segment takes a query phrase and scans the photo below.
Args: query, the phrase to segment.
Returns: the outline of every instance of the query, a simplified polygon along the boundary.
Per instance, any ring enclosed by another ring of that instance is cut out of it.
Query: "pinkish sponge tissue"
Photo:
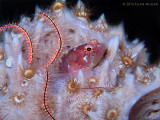
[[[108,25],[103,13],[98,20],[93,22],[89,20],[89,11],[80,0],[78,1],[76,6],[71,10],[67,8],[64,0],[57,0],[49,9],[43,10],[37,7],[36,10],[34,19],[32,20],[28,17],[23,17],[19,24],[11,24],[0,27],[0,40],[1,38],[0,48],[0,119],[5,120],[75,120],[83,120],[87,119],[94,120],[160,120],[160,71],[159,64],[153,65],[148,65],[148,56],[143,42],[139,43],[137,39],[132,42],[127,41],[124,31],[123,24],[113,27]]]

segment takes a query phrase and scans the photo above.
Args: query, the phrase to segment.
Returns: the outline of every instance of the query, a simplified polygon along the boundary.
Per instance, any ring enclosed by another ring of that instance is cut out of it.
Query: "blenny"
[[[62,63],[60,65],[60,71],[66,72],[73,73],[73,74],[78,72],[81,68],[83,71],[88,70],[89,70],[95,67],[100,61],[104,55],[104,54],[106,50],[106,48],[104,44],[102,43],[97,42],[99,41],[93,40],[88,43],[84,44],[70,50],[69,51],[68,53],[64,55],[62,59]]]

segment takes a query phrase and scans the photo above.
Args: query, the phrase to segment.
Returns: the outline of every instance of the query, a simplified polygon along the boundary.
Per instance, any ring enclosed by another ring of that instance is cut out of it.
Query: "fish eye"
[[[84,51],[88,54],[93,52],[93,48],[91,46],[87,46],[87,48],[86,46]]]
[[[87,51],[91,51],[92,49],[93,48],[89,47],[88,46]]]

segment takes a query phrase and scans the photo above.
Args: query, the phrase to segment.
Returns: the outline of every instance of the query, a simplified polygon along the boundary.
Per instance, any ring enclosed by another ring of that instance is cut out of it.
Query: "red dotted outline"
[[[62,47],[62,43],[63,43],[61,34],[57,25],[56,24],[47,14],[43,13],[39,13],[40,16],[44,18],[51,23],[51,24],[56,32],[58,40],[58,45],[56,50],[52,57],[48,62],[47,65],[44,66],[45,68],[49,66],[50,64],[54,62],[54,61],[58,55],[58,54],[60,51]]]
[[[52,120],[56,120],[54,116],[51,112],[46,102],[47,90],[49,78],[49,75],[47,70],[45,70],[45,83],[44,87],[43,100],[43,104],[45,108],[45,109],[48,114],[52,119]]]
[[[11,28],[15,28],[22,32],[26,39],[27,40],[29,52],[28,61],[30,64],[32,61],[32,55],[33,57],[32,51],[33,53],[32,49],[32,45],[31,40],[27,32],[20,26],[13,24],[9,25],[6,25],[0,28],[0,32],[5,30],[6,29]]]
[[[58,54],[60,51],[62,47],[62,43],[63,43],[61,34],[56,24],[47,14],[43,13],[39,13],[40,16],[44,18],[49,22],[50,22],[57,34],[58,41],[58,45],[56,50],[52,57],[48,62],[47,65],[44,66],[44,68],[46,68],[52,63],[53,63],[56,58],[58,55]],[[51,112],[46,102],[47,91],[48,83],[49,79],[48,81],[49,78],[48,71],[45,69],[45,83],[44,87],[43,100],[43,104],[45,108],[46,111],[50,117],[54,120],[56,120],[54,116]]]

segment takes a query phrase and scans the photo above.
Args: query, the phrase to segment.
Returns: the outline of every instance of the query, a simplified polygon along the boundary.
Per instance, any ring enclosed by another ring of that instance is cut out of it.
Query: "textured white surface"
[[[114,109],[118,112],[117,120],[128,120],[130,110],[139,98],[153,90],[160,87],[160,68],[156,67],[146,69],[142,66],[148,59],[148,54],[145,52],[144,43],[138,43],[137,39],[132,43],[127,42],[123,27],[123,24],[116,27],[110,27],[106,32],[107,22],[105,25],[105,30],[101,23],[104,18],[103,14],[97,21],[89,22],[86,18],[82,18],[73,14],[72,10],[65,7],[58,11],[36,9],[36,15],[32,21],[27,17],[23,17],[20,22],[19,25],[23,27],[29,35],[32,41],[33,53],[33,64],[28,64],[28,52],[27,43],[23,35],[20,33],[5,31],[4,36],[2,49],[4,50],[6,64],[2,60],[0,63],[0,86],[5,87],[4,83],[7,82],[7,89],[5,93],[0,95],[0,117],[4,120],[14,120],[18,119],[29,120],[39,120],[50,119],[47,114],[43,105],[43,89],[45,82],[45,76],[43,67],[52,56],[56,49],[58,44],[57,36],[51,23],[43,18],[38,16],[39,12],[47,13],[57,25],[63,38],[63,44],[61,52],[55,62],[47,68],[49,75],[49,79],[47,93],[47,103],[50,110],[57,120],[64,120],[78,119],[82,120],[87,119],[98,120],[107,119],[106,114],[109,109]],[[59,71],[59,67],[63,55],[68,53],[69,50],[76,47],[82,45],[91,41],[92,40],[96,40],[100,43],[104,43],[107,49],[104,57],[96,67],[87,71],[79,70],[78,74],[66,73],[62,73]],[[30,79],[26,79],[23,75],[24,71],[29,68],[33,69],[35,73],[34,77]],[[79,86],[77,91],[71,91],[67,86],[72,79],[76,81],[75,83]],[[123,57],[128,57],[133,63],[128,67],[123,62]],[[149,80],[148,84],[143,84],[143,80],[145,75],[149,77]],[[87,115],[84,111],[84,106],[90,104],[91,108],[87,112]],[[103,92],[99,95],[95,96],[94,92],[98,90],[99,87]],[[15,95],[22,95],[19,102]],[[96,29],[101,26],[102,32]],[[8,77],[4,76],[5,73]],[[92,24],[93,28],[90,27]]]

